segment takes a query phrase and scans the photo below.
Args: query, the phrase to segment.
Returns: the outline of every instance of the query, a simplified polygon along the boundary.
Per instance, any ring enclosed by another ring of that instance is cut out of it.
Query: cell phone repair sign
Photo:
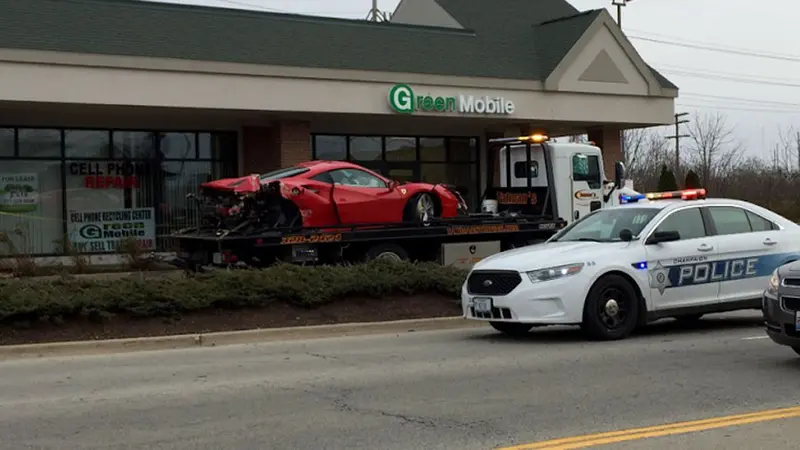
[[[79,212],[71,211],[68,215],[68,224],[70,239],[74,249],[80,252],[96,253],[101,252],[119,252],[122,244],[126,239],[134,239],[139,245],[141,249],[151,250],[155,248],[155,227],[154,208],[140,208],[136,209],[104,210]]]

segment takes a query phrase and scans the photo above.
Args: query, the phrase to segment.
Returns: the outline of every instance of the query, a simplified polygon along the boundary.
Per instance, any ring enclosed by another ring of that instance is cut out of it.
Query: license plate
[[[212,260],[214,264],[222,264],[222,257],[221,253],[215,252],[212,256]]]
[[[492,298],[474,298],[473,301],[475,312],[480,313],[490,313],[492,306]]]
[[[796,311],[795,314],[795,327],[796,331],[800,331],[800,311]]]

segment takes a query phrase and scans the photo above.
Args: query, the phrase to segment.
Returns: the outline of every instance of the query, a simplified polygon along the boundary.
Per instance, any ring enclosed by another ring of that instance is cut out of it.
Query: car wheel
[[[502,333],[512,337],[521,337],[527,335],[533,326],[528,324],[519,323],[499,322],[490,322],[490,325],[496,330]]]
[[[364,259],[367,261],[379,260],[383,261],[400,262],[409,260],[409,255],[407,251],[398,245],[392,244],[379,244],[369,249],[366,253]]]
[[[428,193],[419,193],[410,199],[408,203],[405,216],[405,221],[424,222],[422,223],[428,222],[437,217],[436,204],[432,194]]]
[[[625,338],[631,334],[638,324],[640,309],[639,299],[633,287],[624,277],[617,275],[608,275],[599,279],[592,287],[585,301],[583,316],[582,329],[591,339],[600,340],[616,340]]]

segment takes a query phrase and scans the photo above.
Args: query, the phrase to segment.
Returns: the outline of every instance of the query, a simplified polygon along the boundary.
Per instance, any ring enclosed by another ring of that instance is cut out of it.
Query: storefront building
[[[63,254],[65,238],[76,249],[91,253],[114,253],[122,236],[134,236],[151,249],[170,251],[169,233],[198,222],[197,211],[186,197],[206,180],[267,171],[312,159],[349,159],[394,179],[451,183],[463,188],[474,206],[486,184],[487,138],[543,131],[554,137],[585,133],[603,149],[606,169],[621,157],[620,129],[669,124],[678,88],[646,64],[605,10],[579,12],[564,0],[506,1],[500,9],[483,0],[402,0],[389,24],[123,0],[0,0],[0,207],[0,231],[6,231],[17,252],[44,255]]]

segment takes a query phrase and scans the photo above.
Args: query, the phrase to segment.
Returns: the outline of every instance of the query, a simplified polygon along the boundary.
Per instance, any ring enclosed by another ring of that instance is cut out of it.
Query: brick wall
[[[299,121],[280,121],[273,126],[255,127],[246,127],[242,129],[243,136],[242,141],[243,175],[254,173],[262,173],[293,165],[302,162],[311,160],[310,131],[310,123]]]

